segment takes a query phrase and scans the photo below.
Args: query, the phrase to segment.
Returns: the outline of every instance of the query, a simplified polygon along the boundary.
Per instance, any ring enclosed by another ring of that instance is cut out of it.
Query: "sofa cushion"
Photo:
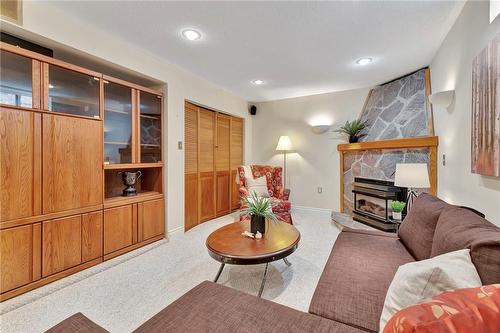
[[[500,285],[489,285],[475,288],[460,289],[441,293],[431,299],[404,309],[399,312],[390,319],[383,332],[386,333],[412,333],[421,332],[444,333],[463,333],[480,332],[487,333],[500,332]]]
[[[431,256],[437,256],[441,254],[467,248],[471,250],[471,258],[481,278],[483,284],[489,284],[500,283],[500,229],[496,226],[469,210],[456,207],[451,207],[443,211],[438,221],[432,247]]]
[[[81,313],[76,313],[48,330],[44,333],[65,333],[69,332],[80,333],[104,333],[109,332],[98,325],[85,316]]]
[[[398,234],[401,240],[413,256],[418,260],[428,259],[431,255],[432,242],[437,222],[440,215],[444,208],[452,206],[438,198],[426,193],[421,193],[414,202],[410,211],[400,226]]]
[[[335,243],[314,294],[308,312],[327,318],[370,331],[377,332],[387,290],[399,266],[414,261],[412,256],[398,238],[384,234],[372,233],[350,229],[346,232],[341,232]]]
[[[226,287],[206,281],[195,287],[140,326],[135,332],[215,332],[219,333],[248,332],[274,332],[278,333],[289,332],[319,332],[342,333],[361,333],[362,331],[337,322],[299,311]]]
[[[380,320],[380,330],[382,331],[389,319],[397,312],[409,306],[413,305],[437,295],[444,291],[461,288],[467,288],[480,287],[482,284],[476,269],[471,260],[470,254],[470,250],[466,249],[446,253],[436,257],[406,264],[399,267],[389,287],[385,300],[384,307]]]

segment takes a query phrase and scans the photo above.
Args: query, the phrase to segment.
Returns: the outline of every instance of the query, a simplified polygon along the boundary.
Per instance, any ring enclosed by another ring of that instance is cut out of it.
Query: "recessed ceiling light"
[[[49,88],[52,89],[55,87],[54,85],[50,84],[49,83]]]
[[[197,40],[201,38],[201,33],[195,30],[191,29],[186,29],[182,31],[182,33],[183,37],[191,41],[193,41]]]
[[[368,64],[372,62],[373,60],[372,58],[366,57],[367,58],[362,58],[357,60],[356,63],[357,64],[363,66]]]
[[[256,85],[260,85],[264,84],[264,81],[259,79],[255,80],[253,80],[252,83]]]

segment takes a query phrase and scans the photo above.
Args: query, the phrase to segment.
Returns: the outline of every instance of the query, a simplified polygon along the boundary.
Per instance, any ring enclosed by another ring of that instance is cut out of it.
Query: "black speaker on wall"
[[[256,115],[257,111],[257,107],[254,105],[251,106],[249,111],[251,115]]]

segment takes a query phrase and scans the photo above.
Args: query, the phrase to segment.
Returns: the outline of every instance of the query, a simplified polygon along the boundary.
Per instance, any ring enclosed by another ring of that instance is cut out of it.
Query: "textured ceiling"
[[[121,38],[138,45],[157,55],[250,101],[263,101],[372,86],[387,81],[428,65],[463,7],[464,2],[440,1],[418,1],[286,2],[166,2],[69,1],[50,3],[64,9],[68,14],[98,26]],[[196,28],[203,33],[203,38],[195,42],[189,42],[180,38],[180,30],[188,27]],[[366,56],[375,59],[369,66],[355,66],[355,60]],[[266,80],[264,85],[256,86],[249,83],[255,79]]]

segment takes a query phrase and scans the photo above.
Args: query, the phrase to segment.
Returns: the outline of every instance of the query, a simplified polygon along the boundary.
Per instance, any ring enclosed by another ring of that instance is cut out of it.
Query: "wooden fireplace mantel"
[[[430,187],[429,192],[435,196],[437,193],[437,149],[439,141],[437,136],[426,136],[424,137],[406,138],[386,140],[352,143],[344,144],[340,144],[336,147],[340,154],[340,211],[344,212],[344,154],[349,152],[373,150],[388,149],[392,149],[425,148],[429,148],[429,173]]]
[[[357,151],[377,149],[390,149],[413,148],[438,147],[438,136],[426,136],[424,137],[408,138],[374,141],[361,142],[355,143],[340,144],[336,147],[338,151]]]

